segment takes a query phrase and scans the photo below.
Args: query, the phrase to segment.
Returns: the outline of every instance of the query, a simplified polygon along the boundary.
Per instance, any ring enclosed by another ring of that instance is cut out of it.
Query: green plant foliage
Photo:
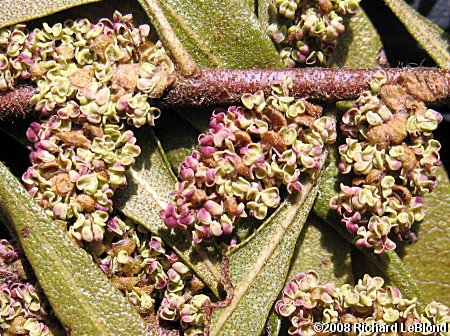
[[[331,63],[331,67],[367,68],[372,67],[378,67],[378,62],[377,60],[382,47],[381,39],[373,25],[363,10],[361,10],[355,15],[347,19],[346,28],[345,32],[340,37],[337,43],[337,47]]]
[[[153,0],[139,0],[152,18],[152,13],[148,9],[157,4],[163,11],[172,28],[183,45],[195,60],[199,66],[208,67],[235,68],[258,68],[281,67],[278,55],[272,43],[269,38],[260,27],[255,15],[250,7],[237,0],[227,0],[223,1],[213,0],[167,0],[163,1]],[[157,26],[158,32],[164,42],[164,30]]]
[[[445,32],[439,27],[429,20],[418,13],[402,0],[385,0],[385,2],[393,12],[404,25],[407,30],[426,51],[441,68],[450,68],[450,35]]]
[[[71,335],[146,335],[146,326],[133,307],[109,281],[106,276],[92,261],[89,255],[83,250],[66,234],[61,226],[48,218],[44,211],[34,200],[4,165],[0,161],[0,193],[1,217],[5,223],[10,223],[11,229],[15,230],[28,260],[32,266],[38,280],[52,306],[55,313],[65,328],[71,331]]]
[[[123,214],[139,223],[155,234],[159,236],[189,265],[214,293],[218,296],[218,289],[221,277],[220,268],[220,261],[218,253],[213,246],[205,249],[199,246],[193,246],[190,237],[183,232],[170,232],[159,217],[160,210],[165,209],[165,204],[171,199],[170,195],[175,185],[176,181],[159,142],[156,138],[152,130],[147,129],[136,132],[137,138],[144,144],[142,152],[129,174],[129,183],[127,188],[118,193],[118,207]]]
[[[101,1],[102,0],[60,0],[52,1],[38,0],[18,2],[13,0],[3,0],[0,9],[0,28],[2,28],[14,24],[39,18],[73,7],[85,4]]]
[[[419,288],[422,292],[426,302],[437,299],[446,305],[450,305],[450,289],[448,285],[448,261],[450,256],[450,252],[448,248],[450,245],[450,237],[449,233],[450,229],[450,182],[447,174],[443,168],[439,167],[437,177],[437,185],[436,189],[425,197],[425,202],[424,206],[425,216],[424,220],[417,225],[418,241],[411,245],[404,246],[404,250],[399,252],[402,256],[402,260],[406,267],[417,282]]]
[[[273,303],[284,284],[288,269],[292,256],[295,244],[305,222],[317,192],[317,181],[311,181],[305,185],[301,195],[286,200],[268,220],[247,239],[230,252],[230,275],[232,283],[235,288],[235,293],[229,306],[214,310],[211,323],[211,335],[257,335],[261,333]]]

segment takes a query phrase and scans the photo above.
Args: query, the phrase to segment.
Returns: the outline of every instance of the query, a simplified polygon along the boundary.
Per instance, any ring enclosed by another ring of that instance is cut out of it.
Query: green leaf
[[[270,39],[261,28],[253,11],[248,4],[238,0],[166,0],[162,1],[154,0],[139,0],[151,18],[154,14],[151,9],[157,6],[161,8],[178,38],[199,66],[205,67],[236,68],[271,68],[282,67],[280,59],[276,50]],[[165,31],[163,27],[157,26],[158,34],[166,45],[172,41],[164,41]]]
[[[348,283],[353,283],[352,268],[352,264],[350,250],[351,245],[339,235],[328,225],[322,220],[312,213],[311,213],[307,220],[306,224],[298,240],[295,251],[293,260],[290,267],[288,278],[289,279],[302,272],[306,273],[311,270],[317,271],[320,276],[321,282],[332,282],[338,285]]]
[[[176,114],[171,111],[162,114],[157,123],[155,131],[160,141],[168,161],[171,166],[173,171],[177,174],[179,167],[186,157],[191,155],[193,150],[197,149],[199,132],[190,125],[187,121],[183,120]],[[205,120],[209,120],[209,116],[208,118]]]
[[[43,0],[21,1],[19,2],[15,0],[2,0],[2,3],[0,7],[0,28],[6,27],[16,23],[23,22],[46,16],[66,9],[81,5],[101,1],[99,0],[57,0],[49,1]]]
[[[230,262],[229,271],[232,284],[235,288],[235,292],[230,304],[224,308],[214,310],[211,323],[211,335],[260,335],[263,329],[272,306],[285,282],[297,239],[306,220],[318,190],[316,181],[310,181],[305,184],[301,194],[287,199],[275,212],[271,217],[267,220],[246,240],[232,250],[229,256]]]
[[[219,293],[219,284],[221,279],[220,262],[219,255],[214,246],[204,247],[192,244],[192,240],[187,231],[181,230],[172,231],[167,228],[159,216],[159,212],[166,207],[167,202],[172,200],[170,196],[175,187],[176,179],[172,172],[159,142],[151,129],[137,130],[135,133],[139,143],[144,143],[141,154],[134,165],[129,171],[127,188],[117,192],[117,207],[123,214],[139,223],[155,234],[161,237],[193,270],[218,297]]]
[[[449,249],[450,243],[450,181],[443,167],[437,168],[437,185],[435,190],[431,193],[425,196],[425,202],[424,206],[425,216],[424,220],[417,225],[418,235],[419,240],[412,245],[404,246],[404,250],[399,252],[402,256],[402,261],[409,270],[416,280],[425,298],[428,302],[437,299],[446,305],[450,305],[450,287],[448,283],[448,261],[450,257],[450,253]]]
[[[344,23],[346,27],[345,32],[339,37],[331,66],[332,67],[365,68],[376,67],[379,65],[377,59],[382,47],[381,39],[371,21],[362,9],[357,14],[349,18],[346,18]]]
[[[445,32],[431,21],[421,15],[413,9],[406,3],[402,0],[384,0],[391,10],[404,25],[407,30],[414,38],[426,51],[435,62],[442,68],[450,69],[450,35]]]
[[[93,262],[90,256],[74,242],[58,224],[48,218],[44,211],[31,197],[21,184],[10,172],[4,164],[0,162],[0,193],[1,215],[5,223],[10,222],[20,240],[21,245],[34,271],[39,282],[52,306],[53,310],[65,328],[71,331],[71,335],[146,335],[146,325],[133,307],[118,290],[113,287],[104,273]]]

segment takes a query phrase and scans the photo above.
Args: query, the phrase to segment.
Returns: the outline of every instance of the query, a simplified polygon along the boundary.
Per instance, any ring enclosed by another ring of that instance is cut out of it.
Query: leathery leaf
[[[21,22],[23,22],[53,14],[60,11],[77,6],[100,1],[102,0],[60,0],[48,1],[44,0],[22,1],[18,2],[17,0],[2,0],[0,8],[0,28]]]
[[[421,15],[413,9],[405,2],[402,0],[384,0],[392,11],[404,25],[405,27],[414,38],[426,51],[435,62],[442,68],[450,68],[450,35],[443,30],[431,21]]]
[[[138,0],[154,22],[159,21],[154,17],[154,9],[160,7],[171,27],[189,53],[195,60],[199,66],[208,67],[233,68],[256,68],[281,67],[281,63],[277,52],[270,39],[260,27],[257,19],[250,6],[238,0],[163,0]],[[165,29],[161,25],[155,24],[156,28],[160,37],[164,43],[171,43],[171,41],[164,41]]]
[[[347,18],[345,23],[346,29],[344,33],[338,39],[335,53],[332,60],[331,67],[365,68],[378,66],[377,60],[382,49],[381,39],[372,23],[364,11],[361,9],[357,14],[349,18]]]
[[[215,309],[212,316],[210,330],[210,335],[257,335],[261,334],[273,304],[284,285],[296,242],[307,218],[317,193],[317,180],[311,180],[305,184],[301,194],[289,198],[247,239],[229,252],[229,271],[232,284],[235,288],[235,292],[230,304],[226,308]]]
[[[422,222],[412,228],[418,232],[418,241],[411,245],[403,246],[399,253],[402,257],[402,261],[414,277],[427,302],[437,299],[446,305],[450,305],[450,287],[448,283],[448,262],[450,255],[449,247],[450,245],[450,182],[446,172],[442,166],[437,169],[437,185],[435,190],[431,193],[426,195],[424,206],[425,216]]]
[[[191,238],[186,231],[168,229],[159,216],[159,212],[166,207],[167,202],[171,201],[171,194],[175,187],[176,179],[172,172],[159,142],[151,129],[135,131],[139,143],[145,144],[142,148],[142,152],[129,172],[127,188],[117,192],[117,207],[123,214],[139,223],[155,234],[159,236],[182,258],[216,295],[218,295],[218,289],[221,278],[220,263],[220,257],[213,245],[206,247],[192,244]]]
[[[114,288],[104,273],[93,262],[90,256],[74,242],[57,223],[50,219],[3,163],[0,162],[0,194],[1,216],[5,223],[11,224],[17,233],[22,247],[35,273],[38,280],[62,325],[73,335],[146,335],[146,325],[133,307],[118,290]]]

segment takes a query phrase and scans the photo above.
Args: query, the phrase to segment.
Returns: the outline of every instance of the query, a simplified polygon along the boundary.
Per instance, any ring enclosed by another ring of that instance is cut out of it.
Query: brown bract
[[[85,88],[91,83],[94,76],[94,70],[91,66],[87,66],[82,68],[75,71],[69,76],[69,80],[72,85],[78,88]]]
[[[73,191],[75,187],[75,184],[70,181],[70,179],[69,174],[65,173],[60,173],[52,178],[51,181],[52,188],[55,192],[57,195],[64,196],[70,195]]]
[[[69,131],[65,132],[62,132],[57,135],[58,139],[59,139],[68,145],[77,148],[90,148],[91,144],[91,142],[84,135],[82,131]]]
[[[76,196],[76,200],[82,207],[85,211],[90,212],[94,211],[95,209],[95,200],[91,197],[88,195],[84,194],[80,194]]]
[[[274,131],[268,131],[262,135],[261,140],[261,144],[270,148],[272,148],[271,147],[275,149],[280,153],[282,153],[287,150],[287,146],[285,142],[283,137],[281,135]]]

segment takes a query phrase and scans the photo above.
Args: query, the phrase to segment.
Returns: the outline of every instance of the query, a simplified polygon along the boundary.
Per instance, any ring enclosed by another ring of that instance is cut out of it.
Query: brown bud
[[[116,257],[120,251],[124,251],[129,255],[131,255],[134,251],[136,247],[136,243],[134,239],[128,236],[123,239],[119,241],[112,244],[112,252]]]
[[[41,176],[48,180],[55,175],[61,172],[60,166],[59,165],[56,161],[52,161],[52,162],[41,163],[36,166],[37,169],[41,172]]]
[[[436,97],[440,95],[444,92],[448,92],[447,83],[446,83],[439,79],[439,77],[432,73],[427,73],[423,76],[419,76],[416,74],[412,73],[402,77],[402,85],[405,86],[407,91],[415,98],[426,103],[434,101]]]
[[[350,314],[346,314],[341,317],[340,318],[340,322],[344,324],[354,324],[359,323],[359,319],[354,316]],[[356,332],[350,331],[352,332],[346,332],[345,335],[348,336],[356,336],[359,334]]]
[[[157,66],[154,73],[155,78],[159,78],[160,79],[156,82],[156,86],[153,89],[150,94],[149,93],[150,98],[159,98],[164,94],[165,90],[169,87],[175,82],[176,76],[174,72],[170,73],[169,71],[170,69],[165,66]]]
[[[416,156],[414,152],[409,146],[405,145],[403,145],[403,147],[404,151],[407,156],[406,160],[403,163],[403,164],[402,168],[407,172],[413,171],[417,166],[417,161]]]
[[[311,128],[313,126],[315,119],[314,117],[306,115],[298,115],[298,116],[294,118],[294,122],[299,125],[309,127],[307,128]]]
[[[41,62],[37,62],[32,64],[29,69],[29,70],[31,77],[35,78],[39,78],[43,76],[45,74],[46,70],[44,66],[46,62],[42,61]]]
[[[96,203],[94,199],[88,195],[84,194],[80,194],[76,196],[76,200],[83,208],[85,210],[88,212],[91,212],[95,210],[95,205]]]
[[[273,129],[277,131],[281,128],[287,126],[287,121],[284,115],[279,111],[271,107],[266,107],[263,112],[265,119],[268,119]]]
[[[236,140],[235,145],[239,147],[245,146],[251,143],[252,141],[250,136],[247,132],[240,130],[236,130],[235,132],[234,130],[234,134],[236,138]]]
[[[393,118],[384,124],[378,125],[373,127],[368,130],[366,134],[367,138],[372,144],[376,144],[381,148],[387,148],[391,144],[401,144],[407,136],[407,119],[405,115],[399,113],[395,114]]]
[[[190,279],[189,286],[190,288],[193,293],[196,293],[203,289],[205,286],[203,282],[194,275],[193,276],[191,280]]]
[[[378,125],[371,128],[367,131],[366,136],[370,143],[378,145],[379,148],[386,148],[388,147],[390,138],[386,127],[386,124],[380,124],[382,125]]]
[[[308,114],[313,117],[316,118],[321,116],[323,111],[323,107],[319,106],[320,105],[315,105],[309,102],[305,99],[301,99],[305,106],[307,114]]]
[[[135,277],[114,277],[110,279],[112,280],[111,281],[119,290],[124,291],[129,291],[133,290],[133,289],[139,281],[139,278]]]
[[[398,195],[399,193],[399,192],[404,195],[401,198],[401,202],[404,203],[409,204],[412,197],[412,195],[409,189],[403,186],[398,185],[394,185],[393,187],[392,185],[392,190],[396,192],[395,193],[394,195]]]
[[[69,195],[73,192],[75,185],[70,180],[69,174],[65,173],[60,173],[52,178],[51,181],[52,188],[58,195],[65,196]]]
[[[193,194],[191,198],[191,201],[194,206],[198,206],[202,204],[206,201],[207,197],[206,192],[202,189],[196,189]]]
[[[104,161],[102,160],[95,159],[92,161],[92,165],[95,172],[100,172],[105,170],[106,169],[106,165]]]
[[[5,336],[22,335],[27,335],[28,331],[24,328],[24,325],[27,320],[24,316],[19,315],[14,318],[10,323],[10,327],[6,329]]]
[[[69,131],[65,132],[62,132],[57,135],[58,139],[71,146],[73,146],[77,148],[90,148],[91,144],[91,142],[85,137],[81,131]]]
[[[95,126],[91,124],[87,123],[83,123],[83,125],[82,129],[84,134],[92,140],[93,138],[97,137],[101,138],[104,134],[103,128],[98,126]]]
[[[216,163],[214,159],[211,157],[207,157],[209,158],[205,158],[203,162],[204,162],[205,166],[207,166],[209,168],[214,168],[216,167]]]
[[[236,215],[238,207],[238,205],[235,197],[226,197],[224,203],[224,207],[226,212],[231,215]]]
[[[393,118],[386,123],[388,129],[388,133],[390,138],[391,143],[396,144],[401,144],[408,134],[406,124],[407,126],[407,118],[405,115],[401,114],[396,114]]]
[[[57,53],[57,59],[60,60],[70,59],[74,58],[75,55],[73,46],[67,43],[64,43],[60,45],[55,49]]]
[[[372,183],[377,181],[381,178],[382,172],[381,170],[377,169],[372,169],[366,177],[366,181],[368,184],[372,184]]]
[[[394,113],[402,112],[405,111],[405,107],[410,97],[406,89],[401,86],[397,85],[383,85],[381,88],[380,96],[383,101],[389,109]]]
[[[383,310],[383,306],[377,301],[375,301],[373,305],[374,310],[373,314],[373,318],[376,320],[382,320],[383,318],[384,311]]]
[[[114,39],[110,36],[105,34],[101,34],[95,38],[93,43],[91,47],[91,50],[95,52],[101,61],[104,62],[105,60],[105,51],[108,46],[114,43]]]
[[[285,142],[283,137],[276,132],[272,131],[268,131],[262,135],[261,140],[261,144],[266,146],[275,148],[277,151],[281,153],[287,150],[287,146]]]
[[[250,177],[248,169],[248,167],[247,167],[239,156],[235,156],[234,159],[234,163],[235,169],[237,173],[238,174],[245,177]]]
[[[90,67],[84,67],[75,71],[69,76],[69,80],[72,85],[79,88],[84,88],[88,86],[91,83],[94,76],[94,70],[93,68],[89,66]]]
[[[330,12],[332,10],[333,6],[330,0],[318,0],[318,3],[321,9],[325,12]]]
[[[130,64],[120,64],[117,68],[115,73],[111,80],[113,87],[120,87],[124,89],[126,93],[131,92],[136,88],[137,82],[139,78],[139,74],[140,64],[138,63],[134,63]]]

